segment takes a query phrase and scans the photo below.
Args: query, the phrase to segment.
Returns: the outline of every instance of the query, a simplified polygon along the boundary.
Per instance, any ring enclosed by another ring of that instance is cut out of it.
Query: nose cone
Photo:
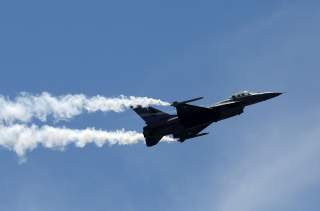
[[[251,96],[244,102],[246,106],[247,105],[250,105],[265,101],[276,97],[281,95],[283,93],[277,92],[267,92],[263,93],[258,93]]]
[[[261,99],[266,100],[276,97],[281,95],[283,93],[277,92],[271,92],[269,93],[265,93],[261,94]]]

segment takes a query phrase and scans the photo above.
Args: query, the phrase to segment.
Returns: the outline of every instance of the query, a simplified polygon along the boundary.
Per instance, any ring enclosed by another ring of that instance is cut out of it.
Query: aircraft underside
[[[211,124],[215,122],[241,114],[243,111],[243,107],[238,107],[236,108],[232,108],[219,113],[212,111],[214,110],[209,110],[205,112],[200,115],[190,115],[185,118],[176,118],[174,122],[169,125],[166,121],[162,126],[152,127],[152,125],[144,127],[144,135],[148,143],[156,144],[160,141],[162,137],[167,135],[171,135],[180,142],[184,142],[185,140],[205,135],[209,133],[199,133],[206,128]]]
[[[163,136],[170,135],[182,142],[188,139],[208,134],[200,132],[211,124],[211,123],[220,121],[243,113],[244,107],[273,98],[280,95],[282,93],[271,93],[273,92],[258,93],[242,92],[231,97],[226,100],[220,102],[211,107],[204,107],[187,104],[189,103],[203,98],[197,98],[181,102],[174,102],[170,104],[176,108],[177,114],[174,116],[151,107],[144,108],[139,106],[132,109],[145,121],[146,125],[144,128],[143,133],[146,140],[146,145],[151,146],[155,145],[161,140]]]

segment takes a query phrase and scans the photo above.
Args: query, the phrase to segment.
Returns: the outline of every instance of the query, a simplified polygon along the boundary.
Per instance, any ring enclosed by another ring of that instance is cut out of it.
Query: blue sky
[[[256,1],[251,0],[237,1],[182,1],[178,0],[164,1],[56,1],[52,2],[36,1],[13,1],[0,3],[0,94],[12,97],[22,91],[37,93],[47,91],[55,95],[83,93],[90,96],[99,94],[107,96],[129,95],[155,97],[168,101],[200,96],[207,97],[198,104],[208,105],[241,90],[266,91],[282,91],[288,93],[276,99],[247,108],[243,115],[213,125],[206,130],[211,134],[182,144],[161,144],[153,148],[146,148],[143,143],[130,146],[97,147],[92,145],[82,149],[70,146],[63,152],[39,148],[28,155],[28,162],[19,165],[17,155],[5,149],[0,149],[0,209],[17,211],[58,210],[181,210],[248,211],[319,210],[320,179],[319,156],[320,147],[319,72],[320,3],[316,1],[290,1],[286,0]],[[92,127],[109,130],[123,128],[141,131],[143,123],[132,111],[119,114],[87,114],[59,124],[67,127],[80,128]]]

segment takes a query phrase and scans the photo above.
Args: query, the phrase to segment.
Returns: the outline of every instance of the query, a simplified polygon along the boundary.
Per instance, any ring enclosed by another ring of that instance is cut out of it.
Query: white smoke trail
[[[121,112],[130,107],[156,105],[167,106],[169,104],[158,99],[143,97],[136,97],[132,96],[128,97],[122,95],[118,97],[108,98],[101,96],[88,97],[82,94],[72,95],[71,94],[58,96],[53,96],[46,92],[37,95],[33,95],[26,93],[21,93],[13,100],[7,97],[0,95],[0,146],[13,151],[20,157],[24,157],[26,153],[35,149],[40,145],[46,148],[63,149],[69,144],[73,144],[78,147],[83,147],[89,143],[93,143],[100,147],[106,144],[113,145],[115,144],[122,145],[134,144],[144,140],[143,134],[133,131],[125,131],[124,129],[115,131],[109,131],[97,130],[93,128],[89,128],[81,130],[78,129],[58,128],[46,125],[40,127],[34,124],[30,126],[26,125],[36,119],[45,122],[50,115],[56,121],[67,120],[84,112],[107,112],[111,111],[116,112]],[[164,137],[162,141],[174,141],[169,137]]]
[[[11,125],[16,122],[20,122],[24,123],[31,122],[33,118],[35,118],[45,122],[48,116],[52,116],[56,121],[67,120],[84,112],[98,112],[96,111],[107,112],[111,111],[116,112],[121,112],[130,107],[131,106],[135,107],[139,105],[145,107],[152,105],[168,106],[169,104],[158,99],[143,97],[136,97],[132,96],[128,97],[122,95],[118,97],[108,98],[101,96],[88,97],[82,94],[72,95],[71,94],[58,96],[53,96],[46,92],[44,92],[38,95],[33,95],[26,93],[20,93],[13,101],[7,97],[0,95],[0,122]]]
[[[93,143],[100,147],[106,144],[111,145],[117,144],[120,145],[128,145],[137,143],[144,140],[143,134],[133,131],[125,131],[124,129],[115,131],[109,131],[97,130],[93,128],[89,128],[81,130],[77,129],[62,128],[58,128],[45,125],[41,127],[34,125],[30,126],[30,127],[23,124],[13,124],[15,125],[8,126],[0,125],[0,146],[4,147],[16,153],[20,157],[24,157],[26,153],[32,151],[40,145],[46,148],[55,149],[64,149],[68,145],[73,144],[77,147],[82,148],[88,144]],[[161,141],[170,142],[175,140],[170,137],[164,137]]]

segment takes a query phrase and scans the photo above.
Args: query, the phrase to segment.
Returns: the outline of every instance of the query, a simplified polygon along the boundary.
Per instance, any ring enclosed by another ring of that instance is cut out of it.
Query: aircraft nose
[[[273,93],[268,93],[267,96],[270,97],[269,99],[279,96],[284,93],[276,92],[271,92]]]
[[[284,93],[278,92],[264,92],[262,93],[257,93],[249,97],[243,102],[246,106],[262,102],[263,101],[270,100],[272,98],[277,97],[282,94]]]
[[[266,92],[268,93],[263,93],[258,95],[258,99],[257,100],[261,102],[262,101],[268,100],[272,98],[274,98],[281,95],[282,94],[284,93],[276,92]]]
[[[254,95],[248,99],[245,103],[246,105],[250,105],[254,104],[274,98],[284,93],[276,92],[266,92],[264,93],[259,93],[255,95]]]

